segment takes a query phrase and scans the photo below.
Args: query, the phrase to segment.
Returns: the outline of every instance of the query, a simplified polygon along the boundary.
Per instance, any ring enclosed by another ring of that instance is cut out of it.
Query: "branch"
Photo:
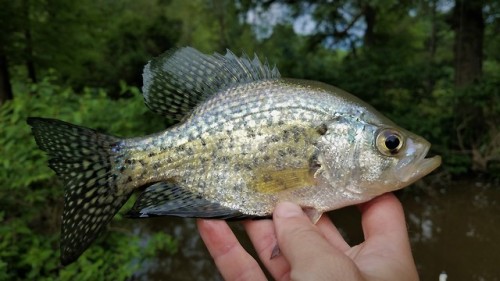
[[[363,11],[359,13],[358,13],[344,29],[340,31],[334,30],[334,31],[331,35],[342,38],[346,37],[348,34],[348,32],[361,17],[364,14]]]

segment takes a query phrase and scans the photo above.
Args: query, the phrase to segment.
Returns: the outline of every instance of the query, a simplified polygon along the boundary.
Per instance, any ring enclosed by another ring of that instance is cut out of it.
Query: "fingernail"
[[[286,218],[297,217],[303,215],[303,211],[302,210],[298,205],[288,202],[282,202],[281,204],[280,202],[274,211],[274,214],[278,217]]]

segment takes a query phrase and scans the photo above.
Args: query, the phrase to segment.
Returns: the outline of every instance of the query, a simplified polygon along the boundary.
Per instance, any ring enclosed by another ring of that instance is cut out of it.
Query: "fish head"
[[[396,126],[388,127],[384,126],[376,130],[372,138],[372,144],[373,148],[370,153],[366,153],[366,159],[371,159],[372,164],[374,159],[378,159],[377,172],[374,174],[378,175],[378,180],[367,182],[368,178],[364,178],[365,186],[385,192],[399,189],[409,185],[428,174],[441,165],[441,156],[427,157],[431,144],[422,137]]]
[[[383,125],[358,122],[332,122],[318,144],[318,163],[322,167],[316,174],[318,182],[334,189],[336,194],[342,194],[343,205],[353,204],[363,202],[381,194],[399,189],[409,185],[437,168],[441,163],[441,156],[435,156],[430,158],[426,157],[431,145],[427,140],[395,125]]]

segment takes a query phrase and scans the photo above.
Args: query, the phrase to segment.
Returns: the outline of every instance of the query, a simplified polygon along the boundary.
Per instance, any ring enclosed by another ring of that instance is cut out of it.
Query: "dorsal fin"
[[[143,74],[143,93],[146,104],[152,111],[178,119],[182,119],[187,114],[197,105],[224,88],[237,84],[281,77],[276,67],[271,69],[266,60],[263,64],[256,55],[252,61],[246,56],[238,57],[228,50],[226,55],[215,53],[211,55],[203,54],[190,46],[178,49],[171,50],[152,60],[145,66]]]

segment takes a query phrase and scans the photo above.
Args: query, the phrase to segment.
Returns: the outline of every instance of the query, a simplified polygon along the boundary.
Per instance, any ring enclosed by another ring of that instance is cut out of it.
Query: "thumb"
[[[348,278],[354,276],[345,276],[344,273],[359,273],[354,264],[345,254],[330,244],[321,233],[317,227],[312,223],[299,206],[288,202],[279,203],[275,210],[273,216],[277,238],[280,250],[290,264],[292,270],[291,274],[296,276],[296,280],[302,280],[302,277],[309,281],[313,277],[318,277],[314,280],[322,280],[333,277],[337,278],[342,277]],[[357,280],[355,279],[345,279],[348,280]],[[344,274],[340,276],[338,274]]]

